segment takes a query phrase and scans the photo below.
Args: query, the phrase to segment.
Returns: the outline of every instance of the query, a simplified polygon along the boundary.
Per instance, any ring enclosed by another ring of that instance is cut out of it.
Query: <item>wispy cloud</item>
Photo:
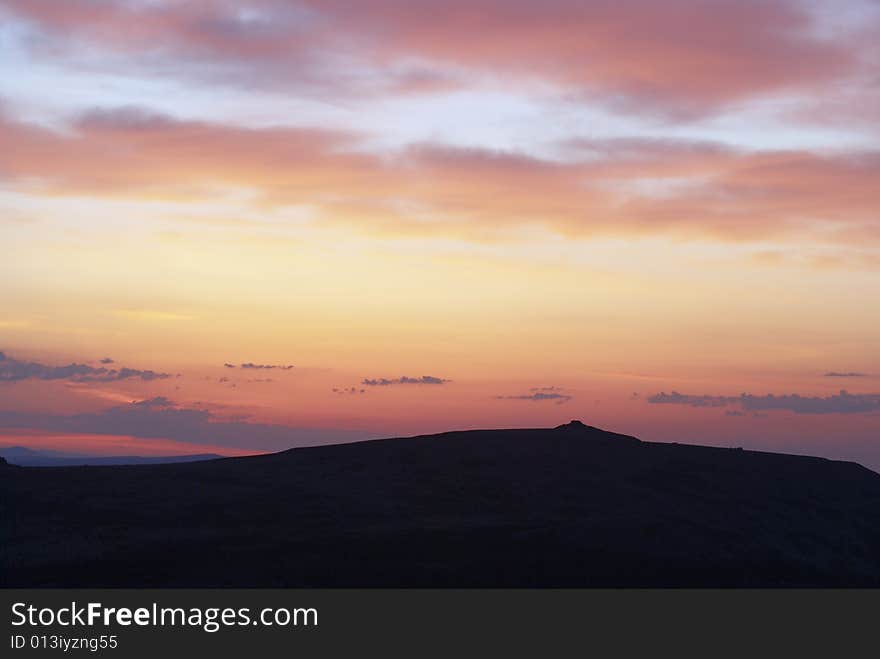
[[[237,364],[229,362],[224,362],[223,367],[230,369],[240,368],[246,370],[290,370],[295,368],[295,365],[285,364],[266,364],[249,362]]]
[[[302,428],[276,424],[252,423],[246,420],[218,418],[211,409],[179,406],[166,397],[156,397],[110,408],[101,412],[69,415],[57,415],[8,411],[0,411],[0,428],[25,428],[58,432],[121,435],[143,438],[171,439],[182,442],[259,450],[283,450],[291,447],[351,441],[368,438],[369,433],[360,431]]]
[[[539,81],[570,96],[594,98],[621,111],[677,117],[702,115],[757,96],[794,89],[809,89],[852,74],[861,65],[855,49],[859,41],[847,33],[836,39],[820,38],[807,4],[789,0],[695,2],[640,0],[622,3],[549,0],[536,4],[490,0],[420,0],[417,10],[397,0],[353,2],[253,0],[246,11],[221,0],[192,3],[118,2],[6,0],[8,19],[24,23],[32,37],[23,45],[36,55],[68,66],[81,61],[115,72],[133,70],[175,77],[188,82],[289,90],[332,96],[404,94],[445,90],[457,80],[447,72],[461,68],[485,78],[499,78],[509,86]]]
[[[170,399],[164,396],[157,396],[152,398],[138,401],[133,401],[131,404],[138,407],[145,408],[168,408],[174,406],[174,402]]]
[[[748,411],[766,411],[777,410],[788,411],[800,414],[849,414],[868,413],[880,411],[880,394],[853,394],[842,389],[838,394],[826,396],[804,396],[797,394],[776,395],[772,394],[756,395],[745,393],[735,396],[697,395],[685,394],[674,391],[670,393],[661,392],[648,398],[648,402],[654,404],[664,404],[683,405],[693,407],[722,407],[735,406]]]
[[[349,387],[341,387],[343,388],[335,387],[330,390],[334,393],[342,395],[343,394],[348,394],[352,395],[357,394],[364,394],[365,392],[364,388],[359,388],[353,386]]]
[[[710,143],[668,139],[569,140],[572,157],[563,161],[519,153],[430,143],[413,144],[389,154],[366,153],[362,137],[349,132],[290,127],[244,128],[216,123],[160,118],[126,108],[80,117],[65,134],[0,116],[0,132],[9,148],[0,152],[0,165],[10,185],[30,186],[37,177],[45,189],[56,194],[190,198],[222,185],[253,190],[257,203],[278,207],[307,205],[320,220],[379,234],[502,235],[509,230],[536,225],[565,236],[666,234],[708,237],[725,241],[790,236],[816,243],[827,240],[830,229],[842,245],[877,245],[880,155],[876,149],[824,152],[801,150],[748,152]],[[157,311],[123,311],[132,318],[160,321],[190,319],[182,314]],[[435,221],[425,222],[401,208],[415,205]],[[644,180],[654,181],[646,191]]]
[[[543,387],[533,387],[529,390],[533,393],[518,395],[498,395],[495,399],[502,400],[511,400],[536,402],[553,401],[557,404],[563,404],[573,399],[573,396],[566,393],[561,388],[554,386],[547,386]]]
[[[841,377],[845,378],[850,377],[865,377],[869,376],[865,373],[859,372],[843,372],[829,371],[824,374],[825,377]]]
[[[113,314],[134,320],[151,322],[178,321],[188,321],[196,319],[191,315],[172,312],[159,310],[141,309],[116,309]]]
[[[429,375],[425,375],[420,377],[412,377],[404,376],[392,379],[384,378],[364,378],[360,383],[367,386],[379,386],[406,385],[410,384],[421,385],[439,385],[448,383],[450,380]]]
[[[32,379],[49,381],[54,380],[68,380],[76,382],[109,382],[132,379],[147,381],[158,380],[170,378],[171,374],[150,370],[143,370],[124,367],[120,368],[93,367],[86,364],[73,363],[61,366],[52,366],[34,362],[21,361],[7,356],[0,351],[0,382],[15,382]]]

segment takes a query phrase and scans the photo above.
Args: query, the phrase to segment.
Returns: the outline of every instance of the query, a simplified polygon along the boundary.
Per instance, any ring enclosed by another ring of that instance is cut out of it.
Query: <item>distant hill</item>
[[[38,451],[25,447],[15,446],[11,447],[0,448],[0,454],[8,463],[20,466],[39,467],[81,466],[159,464],[189,462],[215,459],[223,457],[217,454],[196,454],[177,456],[99,456],[68,454],[56,451]]]
[[[817,458],[675,444],[650,443],[574,423],[552,429],[485,430],[297,449],[276,454],[180,464],[48,469],[3,468],[0,472],[0,524],[6,550],[0,553],[4,586],[472,587],[785,586],[880,586],[880,475],[855,464]]]

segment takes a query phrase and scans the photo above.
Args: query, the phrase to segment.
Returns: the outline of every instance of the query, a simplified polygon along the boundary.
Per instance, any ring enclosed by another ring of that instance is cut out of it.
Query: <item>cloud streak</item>
[[[85,364],[72,363],[62,366],[51,366],[35,362],[25,362],[7,356],[0,351],[0,382],[17,382],[25,380],[41,380],[45,381],[60,380],[67,380],[75,382],[110,382],[133,379],[145,381],[161,380],[171,378],[171,374],[149,370],[143,370],[124,367],[120,368],[93,367]]]
[[[346,394],[352,395],[365,393],[364,389],[352,386],[350,387],[344,387],[340,388],[338,387],[333,387],[331,390],[333,393],[341,395]]]
[[[429,375],[425,375],[420,377],[412,377],[404,376],[392,379],[384,378],[365,378],[361,381],[361,385],[370,386],[415,385],[441,385],[450,382],[450,380]]]
[[[673,0],[659,4],[651,0],[625,2],[550,0],[537,4],[491,0],[423,0],[416,4],[391,0],[356,3],[339,0],[304,0],[294,3],[277,0],[254,0],[244,9],[222,0],[179,3],[94,2],[87,0],[8,0],[4,4],[10,18],[26,25],[33,38],[25,42],[35,55],[73,65],[138,71],[143,75],[171,75],[185,81],[315,93],[329,97],[433,92],[467,84],[471,77],[489,78],[519,87],[542,83],[576,97],[587,97],[628,112],[683,117],[712,113],[736,102],[785,90],[814,88],[858,71],[857,40],[845,33],[834,39],[819,37],[807,4],[792,0]],[[48,41],[54,48],[39,48]],[[471,75],[449,73],[464,70]]]
[[[363,137],[346,132],[292,127],[244,128],[215,123],[177,120],[127,108],[84,114],[64,134],[0,116],[0,138],[8,147],[0,152],[0,177],[25,191],[57,194],[195,199],[221,186],[253,190],[256,205],[309,208],[315,221],[378,234],[432,234],[463,237],[502,235],[510,229],[538,226],[568,237],[655,234],[708,237],[728,241],[782,238],[873,247],[880,245],[880,222],[875,211],[880,204],[880,150],[817,153],[805,150],[748,152],[713,143],[665,139],[566,140],[571,159],[551,160],[509,152],[425,143],[378,155],[360,149]]]
[[[518,395],[498,395],[495,399],[502,400],[526,401],[537,402],[553,401],[557,404],[563,404],[573,399],[571,395],[564,393],[561,388],[553,386],[547,386],[543,387],[533,387],[529,390],[533,393]]]
[[[293,447],[360,440],[369,437],[368,433],[358,431],[300,428],[275,424],[253,423],[238,419],[226,420],[219,418],[209,409],[181,407],[166,397],[157,397],[110,408],[100,412],[69,415],[56,415],[10,411],[0,411],[0,428],[24,428],[69,433],[83,433],[130,436],[140,438],[168,439],[195,444],[205,444],[225,447],[257,450],[276,451]]]
[[[756,395],[745,393],[738,396],[694,395],[675,392],[669,393],[662,392],[647,398],[650,404],[681,405],[700,408],[720,408],[733,406],[748,411],[789,411],[798,414],[854,414],[880,412],[880,394],[852,394],[842,389],[838,394],[826,396],[804,396],[797,394],[776,395],[772,394]]]

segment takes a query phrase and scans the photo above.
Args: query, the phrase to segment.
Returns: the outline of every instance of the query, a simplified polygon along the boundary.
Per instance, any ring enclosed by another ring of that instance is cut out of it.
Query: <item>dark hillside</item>
[[[685,445],[650,443],[574,423],[554,429],[472,431],[301,449],[270,455],[167,465],[37,468],[0,466],[3,547],[1,580],[5,586],[675,586],[880,586],[880,475],[858,465],[815,458]]]

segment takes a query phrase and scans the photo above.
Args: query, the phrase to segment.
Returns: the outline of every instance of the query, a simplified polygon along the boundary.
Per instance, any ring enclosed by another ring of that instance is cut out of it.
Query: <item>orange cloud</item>
[[[207,199],[224,187],[253,190],[258,204],[308,206],[324,221],[353,225],[366,231],[481,236],[523,226],[541,226],[565,235],[664,233],[738,240],[785,236],[863,245],[876,244],[880,229],[876,209],[880,203],[880,153],[741,152],[717,144],[662,140],[622,140],[574,141],[564,146],[576,157],[561,162],[513,153],[423,144],[389,154],[375,154],[360,150],[359,136],[334,131],[286,127],[250,129],[203,122],[180,121],[131,109],[109,112],[94,112],[75,122],[69,135],[26,124],[0,120],[0,137],[7,146],[0,155],[1,175],[26,190],[56,194]]]
[[[285,129],[251,130],[220,126],[199,122],[183,122],[129,108],[110,112],[95,111],[79,119],[73,127],[74,135],[63,135],[20,123],[0,122],[0,137],[7,147],[0,163],[4,177],[23,179],[44,184],[51,190],[118,196],[141,195],[152,192],[163,197],[188,197],[205,192],[206,186],[222,184],[251,186],[269,190],[275,185],[308,191],[314,181],[344,184],[370,170],[371,160],[351,154],[335,155],[334,150],[352,142],[349,135],[316,129]]]

